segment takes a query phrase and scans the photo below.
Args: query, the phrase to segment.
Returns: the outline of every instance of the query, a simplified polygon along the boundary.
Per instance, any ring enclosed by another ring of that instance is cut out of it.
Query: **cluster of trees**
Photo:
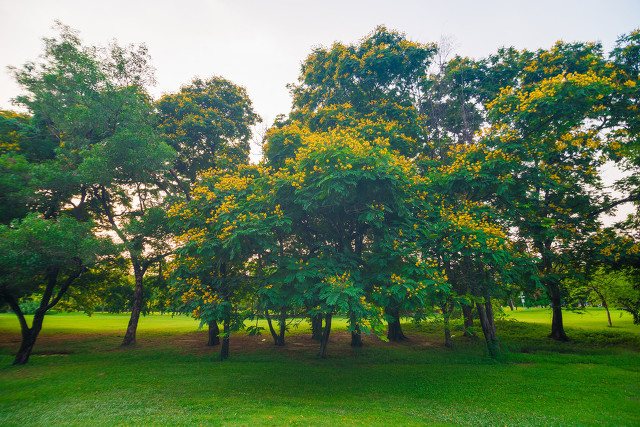
[[[640,288],[638,280],[624,281],[625,291],[603,292],[620,286],[595,284],[615,275],[635,276],[640,271],[637,214],[613,228],[603,228],[600,217],[620,204],[640,200],[638,167],[640,31],[623,36],[607,56],[599,44],[559,42],[549,49],[518,51],[509,47],[483,59],[446,58],[442,47],[408,41],[402,34],[380,27],[356,44],[316,48],[303,63],[298,83],[291,86],[293,110],[276,121],[263,140],[263,159],[258,165],[247,162],[252,126],[259,121],[244,90],[223,79],[198,80],[154,102],[146,92],[153,79],[145,47],[84,47],[75,33],[61,25],[59,38],[46,39],[43,60],[13,71],[28,95],[16,99],[30,114],[2,113],[0,125],[1,175],[0,297],[20,318],[24,341],[15,363],[26,363],[45,313],[66,296],[86,307],[96,283],[123,283],[123,264],[132,273],[131,318],[123,344],[134,344],[137,321],[144,308],[144,289],[157,284],[157,299],[165,309],[189,312],[210,328],[210,345],[222,338],[221,359],[228,356],[230,334],[258,316],[266,318],[275,344],[284,346],[287,324],[291,318],[308,318],[324,358],[334,315],[347,316],[353,347],[362,345],[362,334],[375,333],[393,341],[404,339],[399,318],[408,315],[419,321],[437,315],[445,322],[445,345],[452,346],[449,319],[457,309],[463,313],[468,333],[473,333],[473,316],[478,316],[491,356],[502,355],[494,321],[492,300],[545,291],[553,311],[551,338],[566,340],[561,311],[569,299],[598,295],[604,306],[613,301],[639,318]],[[600,167],[613,161],[628,173],[614,185],[624,196],[614,200],[601,180]],[[37,294],[42,296],[32,327],[27,325],[18,300]]]
[[[132,315],[122,345],[135,344],[139,316],[144,310],[145,285],[164,285],[161,272],[168,256],[176,249],[166,217],[169,207],[178,200],[189,199],[190,187],[199,171],[247,157],[251,127],[258,119],[244,90],[222,78],[196,79],[177,93],[167,95],[156,101],[149,96],[148,88],[155,80],[146,47],[110,45],[104,48],[84,46],[76,32],[58,23],[59,37],[44,39],[45,47],[41,60],[10,70],[26,93],[15,101],[28,110],[28,115],[4,111],[1,116],[0,225],[0,301],[10,306],[20,320],[24,340],[14,363],[26,363],[47,311],[66,298],[68,306],[91,310],[95,304],[108,300],[120,307],[117,296],[122,296],[129,284],[126,276],[132,276],[132,290],[127,297]],[[20,298],[37,296],[33,324],[29,327],[19,303]],[[166,305],[168,295],[157,301]]]

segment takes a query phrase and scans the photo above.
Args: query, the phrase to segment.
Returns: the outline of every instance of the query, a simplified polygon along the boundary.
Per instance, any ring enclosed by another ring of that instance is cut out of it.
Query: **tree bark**
[[[355,330],[351,332],[351,341],[350,346],[353,347],[363,347],[362,337],[359,325],[356,325]]]
[[[219,328],[217,323],[214,319],[208,323],[208,341],[207,346],[215,346],[220,344],[219,332]]]
[[[274,341],[274,345],[278,346],[278,335],[274,329],[272,321],[271,316],[268,311],[269,310],[265,310],[265,317],[267,321],[270,332]]]
[[[17,302],[11,295],[5,294],[5,299],[8,303],[10,307],[18,317],[21,327],[22,342],[13,363],[15,365],[23,365],[27,363],[29,359],[38,335],[42,328],[43,321],[47,311],[57,303],[68,288],[71,282],[81,274],[79,272],[69,277],[66,282],[62,285],[57,295],[51,300],[55,286],[56,286],[59,269],[55,268],[47,273],[47,284],[43,293],[39,308],[35,312],[31,328],[29,328],[23,313]]]
[[[283,346],[285,345],[286,319],[287,315],[286,309],[283,309],[281,313],[280,320],[280,328],[278,340],[278,344],[276,345]]]
[[[321,341],[322,339],[322,329],[323,331],[322,325],[323,321],[322,316],[321,314],[318,314],[311,317],[312,337],[313,340]]]
[[[511,311],[514,311],[514,305],[512,297],[510,297],[508,303],[509,301],[509,306]]]
[[[602,304],[605,309],[607,314],[608,322],[609,327],[612,327],[612,323],[610,313],[606,299],[604,295],[598,289],[594,288],[591,289],[596,292],[596,293],[600,299]]]
[[[45,313],[39,309],[35,313],[33,320],[32,327],[22,331],[22,342],[14,360],[13,365],[23,365],[27,363],[36,341],[38,335],[41,330]]]
[[[229,352],[230,330],[230,321],[228,318],[223,321],[223,331],[224,335],[223,336],[221,349],[220,356],[220,360],[223,361],[229,357]]]
[[[562,310],[560,290],[558,283],[552,280],[547,286],[550,295],[552,311],[552,330],[549,338],[564,342],[569,341],[569,339],[564,330],[563,325]]]
[[[135,286],[132,301],[132,306],[131,315],[123,341],[121,345],[126,346],[136,344],[136,333],[143,302],[143,281],[145,270],[136,259],[132,257],[132,262],[134,270]]]
[[[479,318],[489,352],[490,356],[495,359],[499,359],[502,355],[502,351],[495,327],[493,316],[493,311],[490,298],[485,295],[485,303],[476,302],[476,307],[478,312]]]
[[[327,358],[327,348],[331,327],[332,314],[327,313],[324,320],[325,324],[320,344],[320,350],[318,356],[321,358]]]
[[[279,346],[284,346],[284,337],[286,326],[286,313],[284,310],[279,320],[279,325],[280,329],[279,333],[274,329],[272,320],[268,310],[265,310],[265,316],[267,320],[270,332],[274,341],[274,345]]]
[[[404,335],[401,327],[399,310],[396,307],[395,309],[389,308],[385,308],[385,313],[393,319],[388,322],[388,331],[387,338],[390,340],[388,341],[397,342],[409,339]]]

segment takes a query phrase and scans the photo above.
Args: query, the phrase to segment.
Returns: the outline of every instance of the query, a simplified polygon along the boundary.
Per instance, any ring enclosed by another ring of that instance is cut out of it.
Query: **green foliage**
[[[261,119],[255,114],[245,89],[237,86],[231,82],[220,77],[213,77],[206,80],[196,78],[188,85],[183,86],[179,93],[166,95],[156,102],[159,111],[158,128],[168,139],[169,145],[178,153],[174,163],[175,171],[194,182],[198,173],[217,166],[224,168],[247,162],[249,151],[249,142],[251,135],[251,127]]]

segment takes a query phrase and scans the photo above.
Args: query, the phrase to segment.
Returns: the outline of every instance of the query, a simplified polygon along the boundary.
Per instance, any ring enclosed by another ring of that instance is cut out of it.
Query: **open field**
[[[501,321],[498,327],[504,344],[510,351],[506,364],[489,360],[482,344],[457,335],[453,351],[442,347],[442,328],[437,324],[403,326],[411,341],[402,344],[386,343],[375,337],[365,337],[365,348],[351,349],[342,323],[335,326],[327,360],[316,359],[317,344],[309,338],[306,325],[291,329],[285,348],[273,347],[269,334],[256,337],[232,336],[231,360],[218,362],[218,348],[206,347],[206,332],[197,330],[198,323],[186,317],[150,316],[141,319],[137,346],[125,349],[118,347],[127,321],[127,315],[56,314],[48,317],[28,366],[10,366],[20,339],[14,315],[0,314],[0,425],[348,425],[640,425],[640,329],[618,313],[612,314],[614,328],[607,328],[604,311],[590,310],[584,315],[566,313],[567,331],[574,341],[561,344],[548,340],[548,312],[544,310],[520,310],[508,316],[522,321]]]

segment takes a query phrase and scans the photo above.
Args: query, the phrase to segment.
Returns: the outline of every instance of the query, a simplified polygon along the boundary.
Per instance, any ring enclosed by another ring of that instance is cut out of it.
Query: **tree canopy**
[[[197,78],[155,101],[149,94],[154,72],[146,46],[86,46],[73,30],[58,23],[59,36],[45,39],[43,57],[11,71],[25,92],[15,100],[27,113],[0,111],[0,220],[3,246],[1,287],[4,298],[24,324],[18,302],[47,286],[40,309],[43,314],[61,300],[71,283],[90,269],[95,277],[132,278],[131,319],[122,344],[135,344],[138,319],[153,285],[158,307],[188,313],[210,327],[212,343],[222,336],[221,359],[228,357],[230,335],[241,328],[260,334],[260,328],[247,326],[249,319],[266,318],[275,345],[284,345],[289,322],[310,319],[321,357],[325,357],[333,315],[346,316],[353,346],[363,345],[362,336],[371,332],[391,341],[404,339],[400,317],[411,317],[418,322],[438,318],[445,323],[445,345],[454,345],[448,320],[461,310],[467,334],[475,334],[473,317],[478,317],[491,356],[501,358],[502,350],[494,322],[494,301],[504,301],[520,293],[547,295],[553,314],[551,338],[567,340],[561,316],[578,284],[602,274],[624,274],[628,279],[616,301],[637,315],[637,214],[613,228],[604,228],[600,216],[624,202],[638,203],[638,123],[639,32],[623,35],[608,56],[598,43],[563,43],[534,51],[503,48],[485,58],[447,57],[446,46],[410,41],[402,34],[380,26],[356,43],[315,48],[302,63],[298,81],[289,86],[294,103],[288,116],[281,116],[265,134],[262,161],[250,165],[248,157],[253,128],[260,120],[245,89],[221,77]],[[628,174],[614,184],[624,195],[616,199],[602,182],[601,167],[613,160]],[[97,235],[108,235],[127,264],[100,264]],[[25,326],[25,342],[32,347],[39,328]]]

